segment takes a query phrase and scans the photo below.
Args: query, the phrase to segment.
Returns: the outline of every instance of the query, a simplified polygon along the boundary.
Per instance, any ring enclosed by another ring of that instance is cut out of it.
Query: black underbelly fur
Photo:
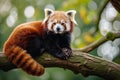
[[[60,58],[61,59],[66,59],[71,56],[72,52],[71,48],[70,47],[71,38],[71,34],[67,32],[62,34],[54,34],[53,32],[49,32],[45,34],[44,37],[36,37],[28,41],[26,50],[27,50],[28,53],[33,57],[39,56],[40,55],[46,51],[47,52],[51,54],[56,57]]]

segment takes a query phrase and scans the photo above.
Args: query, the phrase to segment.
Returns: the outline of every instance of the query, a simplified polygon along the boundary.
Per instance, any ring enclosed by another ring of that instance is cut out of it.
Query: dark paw
[[[67,60],[72,54],[72,50],[67,48],[63,48],[62,50],[66,57]]]
[[[58,58],[66,60],[67,59],[72,55],[72,50],[69,48],[62,48],[62,49],[56,52],[50,52],[55,54],[51,54],[54,56]]]
[[[63,60],[67,59],[67,55],[66,57],[65,53],[61,52],[59,53],[57,53],[56,56],[57,57],[61,59],[65,59]]]

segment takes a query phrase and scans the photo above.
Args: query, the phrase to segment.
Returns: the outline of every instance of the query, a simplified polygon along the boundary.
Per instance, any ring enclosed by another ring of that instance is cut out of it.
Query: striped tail
[[[4,51],[5,55],[7,55],[10,60],[18,67],[23,69],[23,70],[29,74],[36,76],[39,76],[43,74],[44,72],[44,67],[35,61],[26,51],[19,47],[13,47],[11,48],[5,52]]]

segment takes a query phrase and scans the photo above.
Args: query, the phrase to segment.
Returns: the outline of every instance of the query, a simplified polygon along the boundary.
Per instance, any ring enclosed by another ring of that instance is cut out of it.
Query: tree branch
[[[104,36],[100,39],[85,47],[81,49],[80,50],[80,51],[85,52],[89,52],[93,50],[99,46],[100,45],[109,40],[113,40],[117,38],[120,38],[120,33],[114,33],[110,32],[105,36]]]
[[[61,60],[50,55],[46,53],[41,56],[37,58],[34,59],[37,61],[45,67],[59,67],[71,70],[75,73],[81,73],[85,76],[94,75],[102,77],[108,80],[120,80],[120,65],[113,62],[110,62],[106,60],[96,57],[86,53],[83,53],[83,52],[88,52],[96,48],[100,45],[108,40],[114,40],[116,38],[120,38],[120,33],[108,33],[107,36],[103,37],[99,40],[82,49],[78,50],[73,50],[73,54],[72,57],[71,57],[67,60]],[[0,69],[4,71],[8,71],[15,68],[17,67],[9,61],[5,55],[1,53],[0,56]],[[118,0],[111,0],[112,4],[116,7],[118,8],[115,8],[119,11],[120,11],[119,7],[120,1]],[[116,2],[114,1],[118,1],[118,3]],[[82,52],[80,51],[84,51]]]
[[[99,28],[99,24],[101,17],[101,15],[107,5],[109,1],[110,0],[105,1],[105,2],[102,6],[102,8],[101,6],[97,13],[98,14],[98,18],[96,24],[96,28],[95,33],[98,32]]]
[[[59,67],[71,70],[75,73],[81,73],[85,76],[92,75],[96,75],[104,78],[108,80],[120,80],[120,65],[117,64],[112,62],[107,61],[97,57],[93,56],[89,54],[84,53],[77,50],[73,50],[73,54],[72,57],[71,57],[67,60],[61,60],[50,55],[46,53],[45,53],[41,56],[35,59],[37,61],[45,67]],[[0,54],[0,69],[4,71],[8,71],[12,69],[16,68],[15,65],[14,65],[10,62],[9,61],[4,54]]]

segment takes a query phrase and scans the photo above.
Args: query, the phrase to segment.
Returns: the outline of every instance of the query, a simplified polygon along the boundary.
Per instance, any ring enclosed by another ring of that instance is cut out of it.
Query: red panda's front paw
[[[69,48],[63,48],[62,50],[64,53],[66,57],[67,60],[72,54],[72,50]]]
[[[64,59],[65,60],[69,58],[72,54],[72,50],[69,48],[62,48],[62,51],[59,52],[54,55],[55,56],[61,59]]]

